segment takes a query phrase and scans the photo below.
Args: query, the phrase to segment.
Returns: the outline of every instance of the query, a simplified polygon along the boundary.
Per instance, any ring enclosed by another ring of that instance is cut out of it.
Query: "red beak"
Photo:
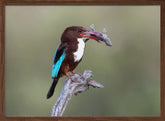
[[[108,35],[101,33],[103,32],[97,32],[89,30],[88,30],[85,32],[81,33],[81,35],[85,38],[89,39],[93,39],[99,42],[100,41],[104,41],[107,46],[112,46],[112,44],[110,40],[107,36]]]
[[[100,38],[101,33],[99,32],[92,31],[88,30],[88,31],[82,33],[81,35],[85,38],[90,39],[99,40],[103,41],[102,38]]]

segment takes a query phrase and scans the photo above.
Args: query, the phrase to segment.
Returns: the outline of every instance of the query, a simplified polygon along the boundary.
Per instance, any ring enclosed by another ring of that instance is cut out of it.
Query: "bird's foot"
[[[81,77],[79,78],[83,78],[84,79],[83,75],[82,75],[79,73],[77,73],[73,71],[70,72],[73,74],[77,74]]]
[[[71,78],[67,73],[66,76],[66,77],[70,79],[74,82],[77,82]]]

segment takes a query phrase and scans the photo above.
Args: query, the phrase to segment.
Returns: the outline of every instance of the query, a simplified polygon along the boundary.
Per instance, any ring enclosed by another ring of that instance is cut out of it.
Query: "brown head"
[[[72,27],[67,27],[64,31],[61,37],[61,41],[64,42],[72,42],[77,41],[78,38],[81,38],[90,39],[103,41],[101,37],[100,38],[101,33],[99,32],[92,31],[85,28],[81,26],[70,26]]]

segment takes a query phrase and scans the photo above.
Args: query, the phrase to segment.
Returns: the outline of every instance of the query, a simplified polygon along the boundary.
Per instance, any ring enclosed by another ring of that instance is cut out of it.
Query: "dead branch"
[[[85,70],[83,74],[83,77],[85,78],[81,78],[81,76],[77,74],[75,74],[71,75],[71,78],[77,82],[74,82],[70,79],[66,79],[65,81],[61,92],[52,109],[51,116],[62,116],[65,109],[72,96],[85,91],[90,88],[88,87],[90,86],[100,88],[104,88],[104,86],[98,83],[94,80],[91,78],[92,74],[92,71],[86,70]]]

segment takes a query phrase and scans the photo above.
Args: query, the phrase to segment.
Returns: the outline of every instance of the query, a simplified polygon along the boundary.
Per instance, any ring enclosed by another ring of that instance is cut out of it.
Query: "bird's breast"
[[[73,53],[74,57],[74,62],[76,62],[80,61],[80,60],[82,57],[84,53],[85,44],[82,38],[78,38],[77,41],[78,41],[78,45],[77,50]]]

